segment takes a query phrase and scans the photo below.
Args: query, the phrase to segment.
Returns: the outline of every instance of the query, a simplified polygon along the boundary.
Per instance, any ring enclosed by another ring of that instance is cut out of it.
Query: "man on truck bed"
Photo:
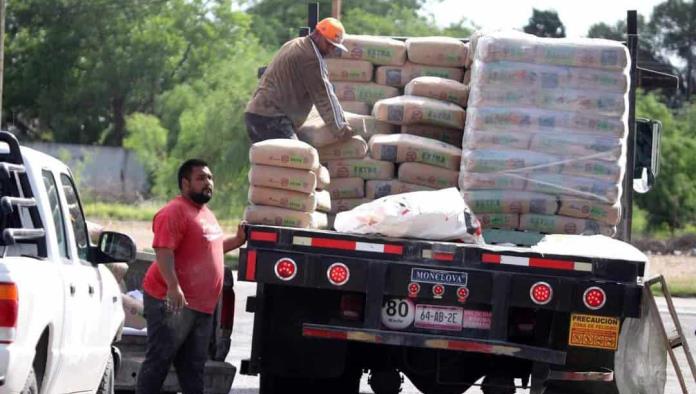
[[[144,311],[147,322],[147,354],[138,374],[137,393],[143,394],[158,393],[173,361],[182,391],[188,394],[202,394],[204,389],[204,369],[212,327],[213,313],[221,293],[223,281],[223,254],[242,246],[246,240],[243,224],[239,225],[236,236],[225,238],[215,216],[206,205],[212,197],[214,185],[212,173],[205,161],[191,158],[182,164],[178,173],[178,182],[181,194],[172,200],[157,213],[153,220],[153,247],[156,253],[156,262],[151,265],[143,281],[144,297]]]
[[[329,81],[327,67],[322,58],[338,50],[348,51],[342,44],[345,31],[341,22],[333,18],[326,18],[318,23],[313,33],[306,37],[295,38],[284,45],[275,56],[261,78],[257,89],[246,108],[245,119],[248,133],[252,143],[274,138],[285,138],[298,139],[294,131],[306,120],[313,103],[324,121],[338,137],[344,138],[352,135],[352,131],[346,120],[341,106]]]

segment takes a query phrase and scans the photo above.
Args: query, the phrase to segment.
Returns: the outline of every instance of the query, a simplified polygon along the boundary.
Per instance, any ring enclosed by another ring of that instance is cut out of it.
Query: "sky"
[[[592,24],[603,22],[612,25],[620,19],[625,19],[627,10],[634,9],[647,18],[652,14],[653,7],[665,0],[533,0],[428,0],[424,12],[432,14],[438,25],[445,26],[465,18],[474,22],[478,26],[485,29],[508,28],[521,29],[528,21],[532,14],[533,7],[542,10],[552,9],[558,12],[560,20],[566,26],[566,36],[571,37],[584,37]]]

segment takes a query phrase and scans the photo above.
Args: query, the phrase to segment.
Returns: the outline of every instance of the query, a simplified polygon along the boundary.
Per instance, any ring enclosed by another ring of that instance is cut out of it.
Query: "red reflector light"
[[[277,233],[273,232],[252,231],[250,234],[249,239],[253,241],[278,242],[277,241]]]
[[[548,283],[544,282],[536,282],[530,289],[530,297],[535,304],[542,305],[548,304],[551,300],[553,296],[553,291],[551,287]]]
[[[342,263],[334,263],[328,268],[327,273],[327,277],[330,283],[336,286],[341,286],[348,282],[350,275],[350,271],[346,265]]]
[[[0,327],[15,327],[16,325],[18,314],[18,293],[16,285],[13,283],[0,283]]]
[[[586,307],[592,310],[596,310],[600,309],[605,305],[606,301],[606,295],[603,289],[595,286],[586,289],[583,295],[583,300]]]
[[[297,273],[297,265],[293,259],[287,258],[282,258],[277,261],[274,268],[275,274],[280,280],[288,281],[293,279]]]
[[[312,328],[303,328],[303,336],[316,337],[321,338],[332,339],[347,340],[348,336],[346,332],[327,330]]]
[[[411,282],[408,286],[408,296],[414,298],[412,297],[416,297],[419,293],[421,289],[420,284],[416,282]]]

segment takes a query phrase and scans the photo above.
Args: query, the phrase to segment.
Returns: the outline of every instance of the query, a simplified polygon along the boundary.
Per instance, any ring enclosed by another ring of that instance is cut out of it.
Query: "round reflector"
[[[469,291],[467,287],[459,287],[457,291],[457,297],[459,302],[466,302],[469,296]]]
[[[605,305],[606,299],[606,295],[603,289],[594,286],[585,290],[583,296],[583,300],[586,307],[592,310],[596,310],[600,309]]]
[[[408,286],[408,293],[409,297],[414,297],[418,295],[421,289],[420,284],[416,282],[411,282]]]
[[[551,300],[553,296],[553,291],[551,287],[548,283],[544,282],[536,282],[530,289],[530,297],[532,301],[536,304],[540,305],[544,305],[548,304]]]
[[[327,277],[330,283],[336,286],[341,286],[348,282],[350,276],[350,272],[348,268],[345,264],[341,263],[334,263],[328,268],[327,273]]]
[[[278,278],[284,281],[288,281],[293,279],[297,273],[297,266],[294,260],[287,258],[282,258],[277,261],[274,268],[275,274]]]
[[[432,288],[432,292],[435,298],[439,298],[443,296],[445,292],[445,288],[444,285],[440,284],[435,284]]]

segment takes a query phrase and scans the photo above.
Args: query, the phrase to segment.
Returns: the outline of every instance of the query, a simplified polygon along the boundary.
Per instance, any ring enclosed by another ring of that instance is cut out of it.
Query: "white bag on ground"
[[[390,237],[404,237],[435,240],[462,240],[468,242],[479,242],[480,238],[474,235],[479,231],[478,223],[456,188],[434,191],[422,191],[388,196],[362,205],[350,211],[341,213],[337,215],[334,226],[338,232],[343,232],[361,234],[379,234]]]

